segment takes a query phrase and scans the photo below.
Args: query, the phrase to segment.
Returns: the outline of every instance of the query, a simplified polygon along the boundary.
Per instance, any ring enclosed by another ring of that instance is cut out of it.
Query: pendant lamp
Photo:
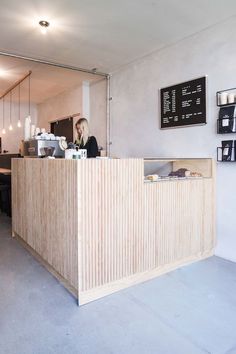
[[[28,77],[29,82],[28,80],[28,109],[29,113],[28,115],[31,120],[31,91],[30,93],[31,87],[30,75],[31,76],[30,74]]]
[[[20,128],[21,126],[21,118],[20,103],[20,85],[19,83],[18,90],[18,118],[17,127]]]
[[[13,130],[12,123],[12,91],[10,91],[10,121],[9,130],[12,131]]]
[[[3,96],[3,106],[2,104],[3,110],[3,125],[2,134],[6,134],[5,125],[5,101]]]

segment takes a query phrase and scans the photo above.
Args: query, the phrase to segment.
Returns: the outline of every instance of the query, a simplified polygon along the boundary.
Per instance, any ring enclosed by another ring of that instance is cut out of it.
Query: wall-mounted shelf
[[[232,117],[234,118],[229,118],[217,119],[217,134],[232,134],[236,133],[236,117]]]
[[[221,104],[217,104],[218,107],[225,107],[229,106],[236,105],[236,101],[235,103],[231,103]]]
[[[231,89],[227,89],[219,91],[216,92],[216,103],[218,107],[224,107],[234,105],[236,105],[236,88],[229,88]]]
[[[217,147],[217,161],[220,162],[236,162],[236,147],[229,148]],[[227,150],[225,149],[229,149],[231,150],[226,152],[228,153],[224,155],[224,150]]]
[[[227,90],[216,91],[216,103],[219,108],[220,106],[219,115],[217,121],[217,134],[236,134],[236,88],[225,89]],[[236,140],[230,140],[225,140],[221,142],[222,146],[217,148],[217,162],[236,162]]]

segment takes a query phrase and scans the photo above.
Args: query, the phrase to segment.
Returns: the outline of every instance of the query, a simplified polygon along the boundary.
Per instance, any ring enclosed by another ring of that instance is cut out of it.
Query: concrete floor
[[[214,257],[182,268],[148,282],[125,290],[82,307],[78,308],[75,300],[39,263],[10,236],[10,226],[9,219],[0,216],[0,354],[106,354],[110,353],[125,354],[198,354],[202,353],[223,354],[236,354],[236,264]]]

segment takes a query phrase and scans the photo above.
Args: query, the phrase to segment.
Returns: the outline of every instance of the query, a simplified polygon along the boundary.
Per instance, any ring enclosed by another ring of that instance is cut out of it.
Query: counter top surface
[[[0,168],[0,174],[9,175],[11,174],[11,170],[10,169]]]
[[[211,157],[203,157],[195,158],[197,157],[189,158],[174,158],[176,157],[170,158],[159,158],[133,157],[125,157],[121,158],[115,157],[99,157],[95,158],[79,159],[75,159],[55,158],[50,158],[52,159],[38,157],[28,156],[26,156],[25,159],[30,160],[34,160],[49,161],[47,160],[56,161],[72,161],[70,160],[77,161],[85,161],[83,160],[89,161],[93,160],[100,161],[121,160],[141,160],[145,162],[164,162],[185,161],[190,161],[209,160],[213,160],[213,158]],[[13,159],[21,159],[23,158],[16,157]]]

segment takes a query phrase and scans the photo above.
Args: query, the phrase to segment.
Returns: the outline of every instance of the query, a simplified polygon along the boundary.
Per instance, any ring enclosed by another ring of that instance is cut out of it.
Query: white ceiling
[[[0,96],[15,83],[30,71],[32,71],[31,78],[31,101],[35,103],[39,103],[43,101],[82,84],[83,81],[88,81],[91,83],[103,79],[101,76],[66,69],[54,66],[42,64],[26,60],[4,56],[0,55]],[[28,92],[29,82],[27,78],[21,85],[21,101],[28,101]],[[12,100],[18,100],[18,87],[13,92]]]
[[[236,13],[236,0],[230,0],[100,0],[60,0],[56,1],[40,0],[1,0],[0,23],[0,50],[89,69],[96,68],[102,72],[110,73],[121,66],[156,50],[160,49],[228,18]],[[47,19],[52,23],[47,35],[42,35],[38,27],[38,20]]]

